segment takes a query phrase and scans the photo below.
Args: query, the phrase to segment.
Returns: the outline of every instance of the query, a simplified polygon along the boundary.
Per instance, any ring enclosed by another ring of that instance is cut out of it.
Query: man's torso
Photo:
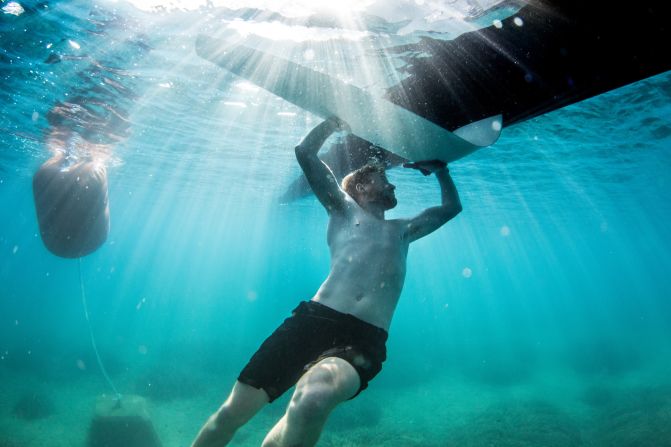
[[[338,311],[349,314],[378,327],[388,330],[405,278],[408,243],[405,237],[405,221],[379,219],[366,212],[348,197],[345,210],[331,213],[329,224],[327,238],[331,253],[331,267],[329,275],[322,285],[313,299]]]

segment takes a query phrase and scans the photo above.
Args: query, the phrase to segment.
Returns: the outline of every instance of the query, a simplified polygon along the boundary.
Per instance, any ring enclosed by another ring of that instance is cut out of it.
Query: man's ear
[[[355,187],[356,191],[360,193],[364,192],[364,185],[360,183],[357,183]]]

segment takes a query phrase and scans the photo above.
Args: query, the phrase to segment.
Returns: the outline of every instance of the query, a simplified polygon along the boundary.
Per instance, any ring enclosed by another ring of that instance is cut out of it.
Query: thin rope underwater
[[[84,312],[88,327],[92,346],[96,356],[97,362],[107,383],[113,391],[117,400],[120,402],[121,398],[121,394],[117,390],[114,384],[108,374],[99,354],[92,327],[89,316],[82,271],[82,263],[81,258],[78,258],[80,287],[82,301]]]

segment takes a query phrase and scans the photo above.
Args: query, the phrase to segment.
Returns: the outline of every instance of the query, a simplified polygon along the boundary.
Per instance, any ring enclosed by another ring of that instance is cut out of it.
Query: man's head
[[[386,176],[384,165],[380,164],[367,164],[344,177],[342,181],[342,189],[362,207],[366,208],[370,205],[386,210],[392,209],[396,206],[397,202],[394,192],[395,186],[390,183]]]

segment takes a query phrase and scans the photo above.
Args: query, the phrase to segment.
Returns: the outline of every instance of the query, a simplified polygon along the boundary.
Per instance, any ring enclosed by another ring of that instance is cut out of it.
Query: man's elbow
[[[302,157],[305,157],[306,153],[305,148],[299,144],[294,148],[296,157],[299,159]]]
[[[298,161],[302,164],[305,162],[309,162],[310,160],[314,161],[315,160],[319,160],[319,157],[317,156],[317,152],[306,146],[300,144],[294,148],[295,154]]]
[[[458,215],[463,209],[461,203],[457,202],[457,203],[449,205],[444,207],[444,216],[445,222],[446,222],[452,219]]]
[[[299,145],[295,147],[295,155],[298,162],[301,167],[306,166],[310,157],[310,153],[306,151],[306,150],[303,146]]]

